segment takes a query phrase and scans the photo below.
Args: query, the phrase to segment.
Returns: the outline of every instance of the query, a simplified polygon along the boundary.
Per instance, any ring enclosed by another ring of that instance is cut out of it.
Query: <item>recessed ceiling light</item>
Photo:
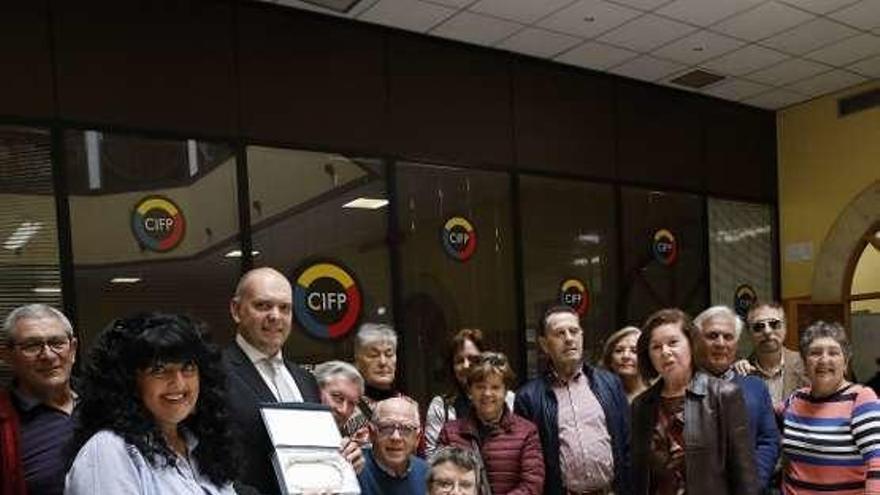
[[[224,257],[229,258],[241,258],[243,254],[241,250],[236,249],[228,252],[224,254]],[[260,252],[256,250],[251,251],[252,257],[257,257],[260,253]]]
[[[351,208],[368,209],[373,210],[381,208],[387,205],[388,201],[387,199],[365,198],[358,198],[343,205],[343,208]]]
[[[61,293],[61,287],[34,287],[32,290],[33,293],[44,294],[52,294]]]
[[[8,250],[16,250],[23,247],[36,235],[43,225],[42,222],[33,222],[27,221],[21,223],[12,234],[8,237],[4,243],[4,248]]]
[[[590,23],[595,22],[595,17],[591,16],[587,16],[583,18],[584,21]]]
[[[136,277],[115,277],[110,280],[110,283],[117,284],[134,284],[139,282],[143,279]]]

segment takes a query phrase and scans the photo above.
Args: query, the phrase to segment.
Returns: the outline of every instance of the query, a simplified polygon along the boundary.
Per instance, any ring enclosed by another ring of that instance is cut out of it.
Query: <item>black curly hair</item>
[[[201,324],[185,316],[159,313],[146,313],[114,321],[103,330],[91,350],[79,384],[78,421],[71,446],[69,464],[83,445],[99,430],[111,430],[132,445],[155,467],[161,463],[175,465],[176,456],[166,443],[160,430],[141,400],[136,379],[137,372],[157,364],[178,363],[195,363],[199,372],[200,390],[195,409],[179,426],[186,428],[199,442],[193,453],[201,473],[219,487],[235,479],[236,461],[230,454],[232,441],[225,399],[225,378],[218,350],[205,340],[205,331]]]

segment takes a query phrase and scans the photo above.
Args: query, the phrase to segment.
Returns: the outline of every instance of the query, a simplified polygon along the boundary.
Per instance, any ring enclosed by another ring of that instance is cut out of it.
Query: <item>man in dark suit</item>
[[[261,419],[258,405],[262,403],[281,402],[303,402],[320,403],[320,392],[316,380],[308,371],[285,359],[281,351],[291,331],[292,291],[290,283],[284,275],[271,268],[257,268],[246,273],[239,282],[230,304],[230,312],[237,325],[236,341],[224,350],[223,360],[228,376],[228,395],[230,416],[239,438],[238,453],[242,463],[236,488],[247,492],[249,487],[263,494],[279,494],[279,488],[271,462],[272,446]]]

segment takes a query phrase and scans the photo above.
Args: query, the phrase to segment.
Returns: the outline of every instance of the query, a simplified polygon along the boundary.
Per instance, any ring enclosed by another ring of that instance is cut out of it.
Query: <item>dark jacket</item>
[[[275,396],[259,375],[258,371],[239,346],[234,343],[223,350],[223,364],[227,374],[227,388],[229,412],[233,428],[238,441],[238,455],[243,463],[240,469],[239,481],[265,494],[279,494],[279,486],[271,462],[272,447],[260,415],[258,404],[277,402]],[[307,371],[286,360],[285,364],[292,376],[305,402],[320,403],[320,392],[315,378]]]
[[[552,376],[548,373],[541,377],[530,380],[517,391],[514,411],[519,415],[531,421],[537,426],[541,441],[545,465],[544,493],[548,495],[565,493],[560,464],[558,421],[558,406],[556,396],[551,387]],[[613,488],[616,495],[629,495],[631,491],[631,481],[629,443],[629,405],[619,378],[611,372],[585,364],[582,370],[589,380],[590,388],[602,407],[611,441],[615,472]]]
[[[10,399],[9,393],[4,390],[0,390],[0,495],[26,495],[27,492],[20,453],[19,432],[19,422],[18,415]]]
[[[737,495],[754,495],[758,493],[753,446],[750,440],[746,406],[738,385],[711,377],[702,372],[696,372],[687,389],[684,408],[685,424],[684,429],[687,494]],[[638,495],[649,495],[651,487],[651,468],[649,462],[651,451],[651,440],[657,417],[663,383],[662,379],[633,401],[632,423],[632,453],[633,457],[634,493]]]
[[[750,436],[754,449],[757,472],[758,485],[761,490],[766,489],[774,472],[780,452],[781,437],[776,424],[776,418],[766,384],[759,378],[755,376],[748,376],[736,375],[731,381],[739,386],[742,392],[748,414],[748,423]]]
[[[447,422],[441,431],[438,440],[439,445],[455,445],[470,449],[476,445],[483,459],[493,495],[539,495],[543,494],[544,476],[544,464],[538,432],[533,423],[507,410],[505,405],[505,410],[497,428],[491,431],[481,441],[477,420],[473,412],[465,418]]]

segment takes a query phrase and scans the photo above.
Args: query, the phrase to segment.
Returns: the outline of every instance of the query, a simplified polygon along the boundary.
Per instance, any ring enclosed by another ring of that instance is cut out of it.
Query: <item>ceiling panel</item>
[[[762,41],[761,44],[789,54],[801,55],[827,45],[832,44],[845,38],[855,36],[859,31],[837,22],[822,18],[818,18]]]
[[[462,11],[431,30],[430,34],[481,45],[492,45],[525,27],[521,24],[493,17]]]
[[[869,33],[865,33],[839,42],[807,54],[805,57],[831,65],[840,67],[868,57],[880,51],[880,36],[874,35]]]
[[[646,55],[644,55],[610,69],[610,72],[620,75],[648,81],[656,81],[672,74],[680,71],[686,67],[685,65],[670,61],[660,59]]]
[[[876,28],[880,28],[880,1],[876,0],[863,0],[858,3],[835,12],[829,15],[834,19],[862,29],[868,30]]]
[[[683,23],[648,14],[631,21],[613,30],[598,38],[601,41],[637,51],[650,51],[664,44],[693,32],[697,29]]]
[[[652,10],[660,6],[665,4],[670,3],[671,0],[613,0],[617,3],[625,5],[639,9],[645,11]]]
[[[392,26],[418,32],[425,32],[446,19],[455,13],[455,9],[415,0],[381,0],[358,17],[359,19],[380,24]]]
[[[676,0],[671,3],[663,6],[655,11],[656,13],[701,26],[708,26],[725,18],[743,11],[755,6],[765,0],[727,0],[715,2],[704,0]]]
[[[880,55],[858,62],[847,67],[850,70],[865,76],[868,77],[880,79]]]
[[[807,96],[789,90],[781,89],[777,89],[744,100],[744,102],[750,104],[764,108],[771,109],[779,109],[804,100]]]
[[[739,101],[773,89],[769,86],[742,79],[729,79],[731,80],[721,81],[705,91],[707,94],[735,101]]]
[[[530,0],[480,0],[467,8],[471,11],[493,15],[507,19],[525,23],[532,23],[564,7],[572,2],[572,0],[544,0],[540,1]]]
[[[629,20],[642,14],[640,11],[623,6],[599,0],[580,0],[541,20],[537,24],[542,27],[581,37],[591,38],[616,27]]]
[[[743,45],[745,42],[704,30],[695,33],[666,45],[653,52],[654,55],[691,65],[695,65],[707,60],[732,51]]]
[[[748,78],[752,80],[770,85],[780,86],[816,75],[829,70],[828,66],[814,62],[802,59],[793,58],[776,65],[748,74]]]
[[[570,48],[579,43],[582,39],[568,35],[535,28],[527,28],[501,42],[498,47],[507,49],[516,52],[539,57],[552,57]]]
[[[783,3],[818,14],[825,14],[839,9],[846,6],[851,5],[859,1],[860,0],[781,0]]]
[[[724,74],[737,75],[741,75],[761,69],[780,62],[790,57],[780,52],[753,44],[744,47],[713,60],[703,63],[704,67]]]
[[[867,80],[865,77],[846,71],[840,70],[831,70],[831,71],[794,83],[789,87],[798,92],[810,96],[817,96],[842,89],[859,84]]]
[[[775,2],[768,2],[748,11],[738,14],[715,25],[712,29],[732,36],[751,41],[757,41],[813,19],[815,16],[806,12]]]
[[[556,57],[557,61],[582,67],[598,69],[603,70],[615,65],[619,65],[625,61],[637,57],[639,53],[598,42],[591,41],[578,46]]]

